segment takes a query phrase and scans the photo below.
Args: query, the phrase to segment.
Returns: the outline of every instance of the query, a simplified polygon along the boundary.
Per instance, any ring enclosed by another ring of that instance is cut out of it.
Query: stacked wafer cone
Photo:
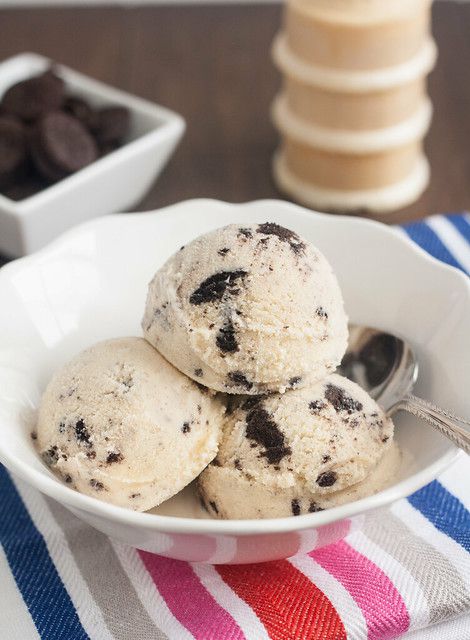
[[[283,88],[273,103],[273,120],[281,135],[281,145],[274,159],[274,175],[279,187],[295,199],[314,208],[343,211],[368,210],[384,213],[408,205],[420,196],[429,181],[429,167],[423,151],[423,139],[429,127],[432,109],[426,90],[426,77],[435,63],[436,49],[430,34],[430,0],[286,0],[284,28],[276,38],[273,47],[273,58],[283,77]]]

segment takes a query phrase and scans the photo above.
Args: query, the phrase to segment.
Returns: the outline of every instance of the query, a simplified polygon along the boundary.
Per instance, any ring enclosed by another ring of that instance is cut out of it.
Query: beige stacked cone
[[[378,212],[386,212],[408,205],[419,197],[429,181],[429,167],[423,151],[423,139],[430,125],[431,105],[426,92],[426,77],[435,63],[436,49],[430,34],[430,0],[286,0],[284,28],[276,38],[273,47],[273,59],[283,75],[283,89],[273,103],[273,118],[283,140],[274,160],[274,176],[279,187],[295,199],[314,208],[343,211],[363,209]]]

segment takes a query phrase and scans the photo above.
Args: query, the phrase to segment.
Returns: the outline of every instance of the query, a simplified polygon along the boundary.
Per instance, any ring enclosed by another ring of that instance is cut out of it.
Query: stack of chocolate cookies
[[[128,109],[118,106],[95,109],[85,99],[70,94],[64,82],[52,68],[43,73],[14,84],[5,93],[0,103],[0,193],[18,201],[78,171],[99,158],[122,145],[129,131],[130,115]]]

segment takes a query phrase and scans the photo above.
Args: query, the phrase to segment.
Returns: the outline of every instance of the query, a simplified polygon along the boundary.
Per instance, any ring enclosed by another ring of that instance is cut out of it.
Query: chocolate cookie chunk
[[[37,169],[46,179],[56,181],[79,170],[94,161],[98,156],[97,146],[91,135],[79,121],[64,113],[57,111],[46,114],[37,124],[33,133],[31,150],[34,163]]]
[[[7,116],[2,116],[0,119],[0,187],[5,187],[11,184],[12,181],[20,177],[25,167],[27,158],[26,135],[24,127],[17,119]]]
[[[1,105],[3,112],[14,115],[27,122],[33,122],[42,115],[52,110],[59,109],[64,101],[64,82],[51,69],[42,74],[17,83],[9,88],[5,93],[2,100]]]
[[[128,133],[130,124],[130,114],[127,108],[121,107],[109,107],[99,110],[96,114],[96,118],[92,128],[96,139],[99,145],[103,146],[119,142],[125,138]]]

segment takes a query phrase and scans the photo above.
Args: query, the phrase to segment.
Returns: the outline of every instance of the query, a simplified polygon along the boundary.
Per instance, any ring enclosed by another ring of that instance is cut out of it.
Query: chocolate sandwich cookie
[[[53,181],[59,180],[83,168],[98,158],[98,150],[94,139],[84,126],[78,120],[63,112],[57,111],[47,114],[39,120],[34,130],[31,142],[31,150],[34,163],[40,174],[47,179]]]
[[[128,109],[121,107],[107,107],[98,111],[96,115],[96,122],[93,128],[93,132],[99,145],[105,147],[110,144],[115,144],[123,140],[129,131],[130,119],[130,115]]]
[[[0,117],[0,186],[5,187],[9,185],[16,179],[22,175],[27,161],[27,153],[25,129],[21,122],[15,118],[4,115]]]
[[[95,111],[87,101],[77,96],[69,96],[65,99],[62,110],[79,120],[83,125],[89,129],[93,129],[96,125],[97,116]]]
[[[25,121],[30,122],[34,121],[42,115],[52,110],[59,109],[64,101],[64,92],[65,90],[64,81],[56,75],[51,69],[42,74],[17,83],[10,87],[5,93],[2,100],[1,107],[3,112],[16,116]]]

